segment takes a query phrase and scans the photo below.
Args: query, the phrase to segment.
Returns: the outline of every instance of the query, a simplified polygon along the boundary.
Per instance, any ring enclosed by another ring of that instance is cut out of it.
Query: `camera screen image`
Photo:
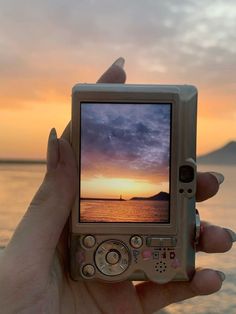
[[[113,223],[119,222],[148,223],[169,223],[170,219],[170,154],[171,132],[171,103],[90,103],[82,102],[80,112],[80,178],[79,223],[102,223],[106,222]]]

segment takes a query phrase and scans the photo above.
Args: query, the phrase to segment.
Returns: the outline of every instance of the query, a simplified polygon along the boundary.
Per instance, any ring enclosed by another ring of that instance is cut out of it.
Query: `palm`
[[[123,313],[136,314],[143,313],[141,305],[134,285],[129,281],[113,284],[99,282],[81,281],[76,282],[70,279],[68,273],[64,273],[64,265],[61,264],[60,259],[56,255],[54,262],[53,270],[50,276],[50,283],[42,295],[41,303],[35,306],[34,313],[38,313],[38,306],[40,306],[46,310],[46,313],[54,314],[62,313],[71,314],[94,313]]]
[[[55,256],[52,270],[51,280],[52,284],[49,288],[48,294],[54,293],[54,298],[56,296],[61,307],[61,313],[79,314],[86,313],[123,313],[136,314],[143,313],[140,301],[135,287],[131,281],[126,281],[118,283],[104,283],[100,281],[73,281],[68,273],[69,263],[69,257],[67,253],[68,224],[66,224],[59,241],[57,248],[57,253]],[[55,290],[61,292],[55,295]]]

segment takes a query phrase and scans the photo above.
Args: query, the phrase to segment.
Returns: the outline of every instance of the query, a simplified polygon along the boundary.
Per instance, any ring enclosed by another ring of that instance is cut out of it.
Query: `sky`
[[[152,196],[162,191],[169,192],[169,158],[170,136],[170,122],[171,108],[170,104],[102,104],[83,103],[81,107],[81,197],[102,197],[119,198],[121,194],[125,199],[137,196]]]
[[[197,86],[199,91],[198,130],[197,153],[203,154],[219,147],[232,140],[236,140],[236,2],[232,0],[225,1],[219,0],[184,0],[180,1],[172,0],[131,0],[127,1],[103,0],[53,0],[49,1],[21,0],[0,0],[0,158],[45,158],[47,138],[51,128],[56,126],[59,136],[70,118],[71,106],[71,87],[78,82],[95,82],[98,78],[120,55],[126,59],[127,83],[193,84]]]

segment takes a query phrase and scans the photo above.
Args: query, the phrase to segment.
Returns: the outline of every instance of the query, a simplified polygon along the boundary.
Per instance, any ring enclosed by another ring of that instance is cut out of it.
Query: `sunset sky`
[[[85,103],[81,105],[81,197],[119,198],[121,194],[125,199],[137,196],[144,196],[149,197],[156,194],[161,191],[169,192],[169,157],[170,135],[170,122],[171,106],[166,104],[90,104]]]
[[[131,0],[127,1],[103,0],[50,0],[32,1],[0,0],[0,158],[45,158],[47,138],[51,128],[56,126],[59,136],[70,118],[71,106],[70,102],[71,88],[76,82],[94,82],[113,61],[122,55],[126,60],[127,83],[185,83],[197,85],[199,91],[198,146],[198,155],[222,146],[231,139],[236,141],[236,0],[219,1],[201,0],[197,1],[189,0],[178,1],[174,0]]]

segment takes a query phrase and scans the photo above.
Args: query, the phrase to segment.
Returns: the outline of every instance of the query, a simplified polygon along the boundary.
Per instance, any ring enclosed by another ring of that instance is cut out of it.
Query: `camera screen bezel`
[[[72,232],[80,234],[92,233],[94,234],[105,233],[109,234],[146,233],[150,234],[155,233],[157,226],[159,234],[175,234],[176,230],[178,214],[178,201],[177,203],[178,194],[177,190],[179,165],[178,153],[178,147],[181,146],[178,126],[179,112],[179,106],[180,104],[178,91],[174,92],[163,92],[145,89],[145,91],[138,88],[130,88],[126,85],[122,86],[115,84],[109,84],[106,90],[95,90],[91,90],[88,85],[88,90],[75,90],[72,95],[72,106],[71,143],[76,156],[78,171],[80,168],[80,114],[81,103],[89,102],[90,103],[128,103],[155,104],[159,103],[164,104],[171,104],[171,127],[170,150],[170,176],[169,189],[170,193],[169,212],[169,222],[160,223],[144,222],[80,222],[78,221],[79,213],[79,197],[78,192],[72,212]],[[80,187],[80,176],[78,176],[78,191]]]
[[[171,144],[172,128],[171,124],[172,120],[172,107],[173,107],[171,103],[162,103],[158,102],[158,103],[151,102],[147,103],[135,102],[127,102],[123,101],[117,102],[118,101],[106,102],[89,102],[85,101],[80,103],[80,138],[81,138],[82,131],[81,127],[82,113],[82,106],[86,108],[86,104],[98,106],[103,106],[104,104],[108,104],[112,106],[116,104],[121,106],[124,105],[124,106],[129,105],[133,105],[133,110],[139,110],[137,109],[138,105],[149,106],[147,105],[162,106],[169,106],[170,108],[170,112],[169,116],[170,120],[169,131],[170,131],[169,138],[169,155],[168,164],[169,168],[168,173],[169,174],[168,179],[168,194],[171,195],[171,183],[170,185],[171,179]],[[146,221],[145,223],[149,223],[147,224],[153,223],[158,224],[169,223],[170,221],[170,200],[168,200],[168,220],[166,221]],[[79,167],[78,171],[79,177],[79,201],[80,203],[81,193],[81,163],[79,163]],[[121,223],[134,223],[143,224],[144,222],[134,221],[108,221],[103,223],[116,223],[114,224]],[[81,221],[80,218],[80,209],[81,203],[79,204],[78,215],[78,222],[81,223],[102,223],[100,222],[94,221],[88,222],[90,221]],[[79,149],[79,158],[81,161],[81,143],[82,141],[80,139]],[[136,105],[136,109],[135,108]]]

